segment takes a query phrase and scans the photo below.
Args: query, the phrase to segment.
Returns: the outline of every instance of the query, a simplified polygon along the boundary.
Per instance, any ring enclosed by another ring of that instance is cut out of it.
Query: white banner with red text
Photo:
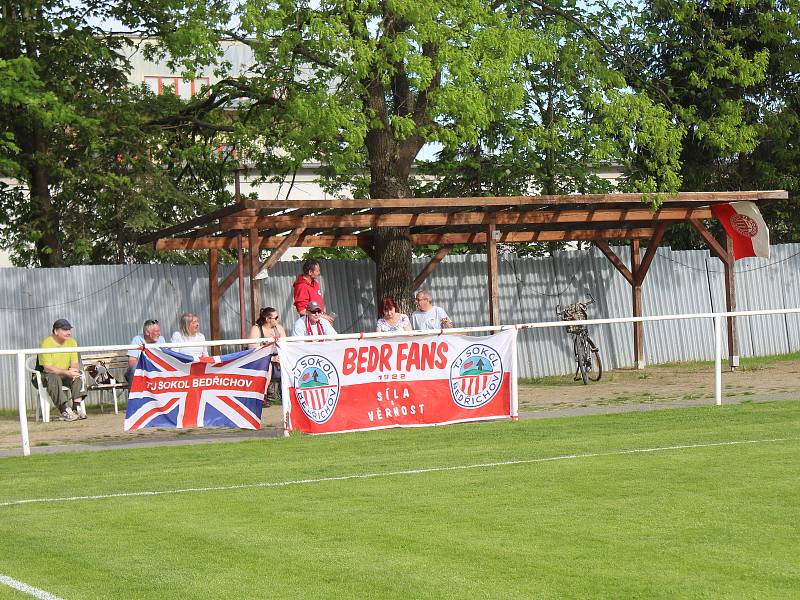
[[[491,336],[477,337],[438,334],[316,342],[279,342],[279,356],[282,367],[282,389],[287,431],[294,429],[307,433],[330,433],[396,427],[426,426],[478,420],[516,417],[516,329],[510,329]]]

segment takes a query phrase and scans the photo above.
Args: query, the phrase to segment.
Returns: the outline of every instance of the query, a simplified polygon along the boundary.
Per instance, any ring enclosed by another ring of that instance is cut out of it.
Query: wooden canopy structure
[[[260,309],[255,279],[264,271],[268,271],[290,247],[361,247],[370,255],[374,227],[409,227],[412,245],[441,244],[441,248],[416,278],[412,287],[416,290],[455,244],[478,244],[486,246],[490,322],[499,324],[499,305],[497,243],[590,241],[600,249],[632,287],[632,315],[642,315],[642,284],[668,225],[682,222],[691,224],[725,266],[727,309],[736,309],[732,240],[717,241],[702,222],[712,217],[711,205],[736,201],[765,202],[789,198],[786,190],[725,192],[683,192],[668,196],[658,211],[652,212],[642,201],[642,194],[624,194],[451,198],[287,200],[242,200],[231,206],[145,236],[140,243],[154,243],[156,250],[209,250],[211,337],[219,337],[219,305],[222,294],[238,279],[243,338],[245,331],[244,273],[249,271],[251,316],[254,321]],[[238,248],[238,269],[220,282],[217,275],[217,250]],[[642,322],[634,324],[634,356],[637,367],[644,367]],[[631,253],[629,265],[610,248],[609,240],[630,240]],[[738,360],[735,320],[728,320],[728,346],[733,368]],[[258,250],[273,250],[267,260],[261,263]],[[640,251],[643,239],[647,241],[644,256]]]

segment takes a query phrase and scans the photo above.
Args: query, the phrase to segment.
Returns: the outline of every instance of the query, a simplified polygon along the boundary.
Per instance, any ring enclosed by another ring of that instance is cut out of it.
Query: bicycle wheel
[[[602,366],[602,362],[599,354],[599,350],[595,343],[587,335],[586,338],[589,348],[587,363],[588,378],[593,381],[598,381],[601,379],[603,371]]]
[[[589,356],[590,352],[584,336],[579,334],[574,337],[574,352],[579,373],[584,385],[587,385],[589,380],[587,366],[587,360],[590,360]]]

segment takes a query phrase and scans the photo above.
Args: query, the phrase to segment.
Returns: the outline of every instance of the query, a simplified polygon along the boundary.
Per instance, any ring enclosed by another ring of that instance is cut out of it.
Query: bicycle
[[[574,381],[582,380],[585,386],[590,381],[599,381],[602,376],[602,362],[600,358],[598,347],[588,335],[587,327],[583,325],[571,325],[567,327],[568,333],[574,336],[573,343],[573,351],[577,366]],[[594,298],[589,293],[589,299],[585,301],[578,301],[563,308],[557,304],[556,312],[560,319],[566,321],[579,321],[587,319],[586,307],[594,302]]]

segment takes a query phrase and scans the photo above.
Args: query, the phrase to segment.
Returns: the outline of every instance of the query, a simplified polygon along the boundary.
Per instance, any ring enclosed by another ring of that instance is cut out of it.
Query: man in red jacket
[[[317,303],[322,309],[324,318],[332,323],[335,317],[333,313],[326,313],[320,285],[318,279],[321,272],[320,262],[315,259],[309,259],[303,262],[302,271],[293,284],[293,294],[295,307],[299,315],[304,316],[306,313],[306,306],[312,301]]]

